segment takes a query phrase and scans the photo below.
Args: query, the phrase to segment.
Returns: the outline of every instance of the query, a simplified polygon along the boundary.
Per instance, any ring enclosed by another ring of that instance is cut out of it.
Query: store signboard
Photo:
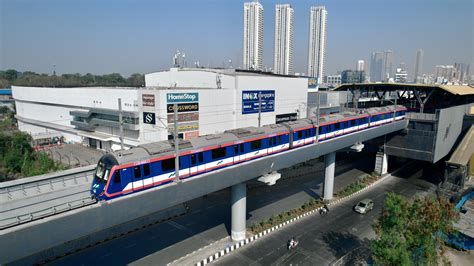
[[[199,97],[198,93],[167,93],[167,103],[174,103],[193,102],[197,102],[199,101]]]
[[[182,123],[178,124],[178,132],[179,132],[195,131],[199,129],[199,124],[196,122],[192,123]],[[174,126],[175,125],[171,124],[168,127],[168,131],[171,133],[175,132],[174,131]]]
[[[199,111],[199,104],[197,103],[182,103],[178,104],[177,103],[178,113],[185,112],[195,112]],[[167,107],[167,113],[174,113],[174,104],[168,104]]]
[[[282,123],[285,122],[293,121],[297,120],[297,113],[288,113],[286,114],[282,114],[276,115],[276,124]]]
[[[260,108],[262,112],[273,112],[275,107],[275,90],[252,90],[250,91],[242,91],[242,114],[247,114],[258,113]],[[261,108],[259,105],[259,100],[261,104]],[[260,101],[259,99],[260,96]]]
[[[178,122],[186,122],[195,121],[199,120],[199,113],[197,112],[194,112],[190,113],[178,113]],[[168,123],[173,123],[174,121],[174,114],[168,114],[167,119],[168,119]]]
[[[174,132],[174,125],[175,121],[174,116],[174,104],[177,104],[178,110],[178,117],[177,121],[178,125],[178,131],[181,135],[183,131],[187,133],[183,136],[187,139],[192,136],[199,136],[199,93],[166,93],[167,105],[167,120],[168,126],[170,133]]]
[[[153,94],[143,94],[142,97],[142,106],[154,107],[155,105],[155,95]]]
[[[143,123],[148,124],[153,124],[153,126],[156,122],[156,120],[155,113],[149,112],[143,112]]]

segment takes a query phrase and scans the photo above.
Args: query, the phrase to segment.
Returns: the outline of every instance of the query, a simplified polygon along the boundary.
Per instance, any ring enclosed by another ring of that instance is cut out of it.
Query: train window
[[[162,171],[166,171],[175,170],[175,160],[174,158],[171,158],[161,161],[162,167]]]
[[[279,136],[278,137],[278,144],[282,144],[284,142],[282,140],[283,136],[281,135]]]
[[[335,126],[335,130],[339,130],[341,127],[341,123],[337,123],[333,126]]]
[[[261,140],[255,140],[257,141],[253,141],[249,144],[251,144],[251,148],[252,150],[256,150],[261,148]]]
[[[198,154],[198,162],[201,163],[204,161],[203,157],[203,153],[202,152]]]
[[[303,135],[302,131],[298,131],[297,134],[298,139],[301,139]]]
[[[114,175],[114,177],[113,182],[116,183],[121,183],[121,170],[117,170]]]
[[[352,127],[353,123],[353,122],[354,121],[350,120],[348,121],[347,122],[347,127]]]
[[[226,149],[225,147],[223,148],[219,148],[212,150],[212,159],[218,159],[226,156]]]
[[[244,144],[239,144],[239,149],[241,154],[244,153]]]
[[[236,156],[239,152],[239,148],[238,145],[234,145],[234,153]]]
[[[139,178],[141,177],[141,173],[140,166],[134,166],[134,176],[135,178]]]
[[[195,165],[196,163],[196,154],[191,154],[191,164]]]
[[[150,174],[150,165],[148,164],[144,164],[143,166],[144,172],[144,176],[149,176]]]

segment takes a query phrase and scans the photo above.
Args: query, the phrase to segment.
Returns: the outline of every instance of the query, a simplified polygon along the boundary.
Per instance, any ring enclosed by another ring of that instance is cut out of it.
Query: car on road
[[[354,211],[355,211],[361,214],[364,214],[368,212],[373,209],[373,205],[374,205],[372,200],[370,199],[364,199],[360,201],[354,206]]]

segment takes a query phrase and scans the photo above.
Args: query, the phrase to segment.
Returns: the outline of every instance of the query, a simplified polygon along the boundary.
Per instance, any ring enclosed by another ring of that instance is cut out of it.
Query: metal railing
[[[83,207],[97,203],[97,201],[88,197],[63,203],[29,213],[14,216],[0,220],[0,230],[15,226],[36,220],[43,218]]]
[[[436,113],[421,113],[409,112],[405,114],[408,119],[419,120],[432,121],[436,121],[438,118]]]
[[[38,195],[44,193],[54,191],[68,187],[90,182],[91,182],[95,166],[90,166],[88,167],[83,167],[79,169],[66,170],[61,172],[17,180],[0,183],[0,204],[13,200],[16,200]]]

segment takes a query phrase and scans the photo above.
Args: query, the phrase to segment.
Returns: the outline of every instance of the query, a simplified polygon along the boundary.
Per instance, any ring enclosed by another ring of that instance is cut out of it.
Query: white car
[[[355,211],[361,214],[364,214],[368,212],[373,209],[373,205],[374,205],[372,200],[368,199],[363,199],[365,200],[362,200],[354,206],[354,211]]]

